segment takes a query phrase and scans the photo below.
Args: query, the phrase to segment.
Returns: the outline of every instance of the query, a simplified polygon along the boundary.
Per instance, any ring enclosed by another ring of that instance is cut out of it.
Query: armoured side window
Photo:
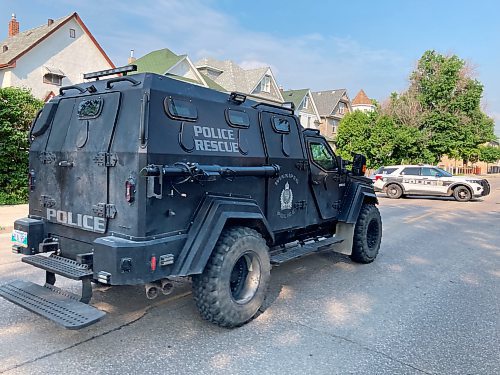
[[[313,162],[320,167],[325,170],[334,170],[337,166],[335,157],[325,145],[321,143],[311,143],[309,144],[311,156]]]
[[[176,119],[190,121],[195,121],[198,117],[197,109],[194,104],[189,101],[170,97],[167,97],[164,102],[164,107],[166,112],[171,118]]]
[[[272,125],[275,132],[279,133],[283,133],[287,134],[290,133],[290,124],[288,120],[284,118],[276,116],[273,116],[271,119]]]
[[[240,128],[249,128],[250,124],[250,120],[248,115],[246,112],[239,110],[228,109],[225,113],[226,113],[226,120],[230,126]]]
[[[420,175],[420,168],[418,167],[407,167],[403,169],[401,173],[403,175],[416,175],[416,176]]]

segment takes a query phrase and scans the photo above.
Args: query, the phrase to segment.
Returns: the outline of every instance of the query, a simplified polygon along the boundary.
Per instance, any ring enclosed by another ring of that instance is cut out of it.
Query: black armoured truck
[[[220,326],[237,327],[249,321],[258,314],[266,296],[272,266],[318,251],[333,250],[348,252],[354,262],[371,263],[378,254],[382,233],[382,225],[372,184],[364,175],[365,157],[356,154],[352,163],[337,157],[319,131],[302,128],[292,106],[282,106],[253,101],[240,93],[223,93],[157,74],[126,74],[133,66],[85,75],[96,80],[61,88],[58,95],[45,105],[34,121],[30,131],[29,182],[29,216],[15,221],[13,235],[13,252],[26,255],[20,260],[46,271],[46,285],[16,280],[0,286],[0,295],[24,308],[73,330],[92,324],[104,316],[103,312],[91,306],[92,283],[111,285],[144,285],[147,298],[172,291],[172,279],[191,277],[194,299],[202,317]],[[82,281],[82,294],[77,296],[66,293],[54,285],[58,276]],[[113,78],[102,78],[115,73]]]

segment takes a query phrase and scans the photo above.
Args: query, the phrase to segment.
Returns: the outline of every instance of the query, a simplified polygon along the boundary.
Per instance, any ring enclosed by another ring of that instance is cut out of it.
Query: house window
[[[58,75],[49,73],[48,73],[43,76],[43,82],[49,84],[60,86],[62,85],[62,82],[63,76]]]
[[[76,30],[71,28],[69,29],[70,37],[71,38],[75,38],[76,32],[74,31]]]
[[[270,93],[271,91],[271,78],[269,75],[265,75],[261,82],[261,91],[263,92]]]
[[[304,101],[303,107],[304,109],[308,109],[309,103],[309,97],[307,96],[305,96]]]
[[[338,113],[340,114],[344,114],[345,112],[345,103],[341,102],[339,104]]]

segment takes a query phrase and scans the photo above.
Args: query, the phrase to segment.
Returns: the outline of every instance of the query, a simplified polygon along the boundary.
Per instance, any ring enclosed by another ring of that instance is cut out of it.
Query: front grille
[[[485,179],[482,179],[484,180],[481,180],[480,184],[483,188],[482,196],[485,196],[489,194],[490,192],[490,186],[489,182]]]

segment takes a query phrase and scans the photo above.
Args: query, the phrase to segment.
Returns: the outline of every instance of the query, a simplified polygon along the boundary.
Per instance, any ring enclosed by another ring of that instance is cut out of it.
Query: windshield
[[[451,177],[454,176],[450,173],[440,168],[435,167],[435,169],[436,169],[445,177]]]

